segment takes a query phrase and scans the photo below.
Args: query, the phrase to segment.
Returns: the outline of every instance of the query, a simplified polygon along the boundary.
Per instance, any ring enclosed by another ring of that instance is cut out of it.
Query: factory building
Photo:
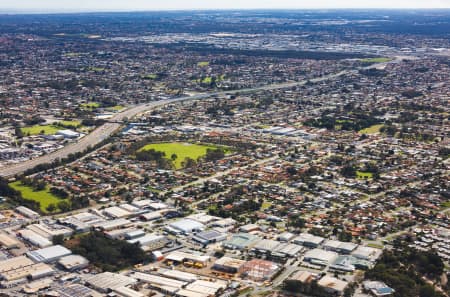
[[[183,219],[172,223],[166,227],[166,230],[171,233],[178,234],[184,234],[186,235],[191,234],[195,232],[199,232],[204,230],[205,228],[204,224],[198,222],[194,220],[188,219]]]
[[[63,257],[67,256],[72,254],[72,252],[66,248],[60,245],[55,245],[53,246],[47,247],[42,249],[31,251],[27,253],[28,258],[32,259],[33,261],[38,262],[51,263],[56,261]]]

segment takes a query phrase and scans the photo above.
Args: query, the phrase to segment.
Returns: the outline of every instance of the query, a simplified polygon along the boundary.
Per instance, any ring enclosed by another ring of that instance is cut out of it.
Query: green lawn
[[[450,201],[446,201],[442,203],[442,209],[445,209],[450,208]]]
[[[38,134],[51,135],[55,134],[60,130],[68,129],[67,128],[68,126],[81,127],[81,122],[76,120],[72,120],[74,121],[59,121],[53,124],[45,125],[37,125],[25,127],[21,128],[22,133],[25,135],[40,135]]]
[[[146,75],[142,75],[141,78],[143,79],[147,79],[154,80],[158,78],[158,75],[156,74],[148,74]]]
[[[361,62],[366,63],[383,63],[388,62],[392,60],[392,58],[383,57],[380,57],[376,58],[372,58],[360,59]]]
[[[383,249],[384,247],[385,246],[375,243],[368,243],[367,246],[370,247],[378,249]]]
[[[48,205],[53,203],[56,206],[58,202],[63,201],[67,199],[60,199],[51,193],[50,192],[47,186],[45,190],[39,191],[35,191],[30,187],[22,185],[20,181],[15,182],[8,184],[16,190],[21,192],[23,199],[38,201],[40,203],[40,207],[41,211],[46,213],[47,211],[46,209]]]
[[[174,162],[175,167],[178,169],[182,167],[181,164],[184,159],[188,157],[196,160],[200,157],[206,155],[207,149],[215,149],[218,147],[211,145],[205,145],[184,143],[176,142],[170,143],[159,143],[149,144],[141,148],[140,150],[148,150],[153,149],[156,151],[160,151],[165,153],[165,157],[169,159],[171,158],[172,154],[178,155]]]
[[[115,105],[117,106],[109,107],[108,110],[115,111],[119,111],[125,108],[124,106],[120,105]]]
[[[369,172],[357,171],[357,178],[362,179],[372,179],[373,177],[373,173]]]
[[[201,61],[203,62],[199,62],[196,64],[200,67],[204,67],[209,66],[209,62],[205,61]]]
[[[28,135],[28,134],[32,135],[36,135],[41,134],[50,135],[54,134],[58,131],[64,129],[64,128],[54,125],[36,125],[32,126],[26,127],[21,128],[21,130],[24,135]]]
[[[101,67],[88,67],[87,70],[89,71],[98,72],[102,72],[106,70],[105,68]]]
[[[212,77],[205,77],[202,81],[202,83],[207,84],[213,83],[212,82]]]
[[[57,125],[64,126],[69,126],[80,127],[81,125],[81,121],[75,120],[70,120],[72,121],[66,120],[62,120],[64,121],[59,121],[58,120]]]
[[[262,211],[268,209],[270,206],[271,208],[272,203],[267,201],[264,201],[261,207],[261,209]]]
[[[361,130],[360,129],[359,133],[364,134],[374,134],[379,133],[380,130],[383,125],[384,124],[378,124]]]
[[[86,109],[93,109],[98,108],[100,107],[100,103],[96,102],[91,102],[87,103],[84,103],[80,104],[80,107]]]

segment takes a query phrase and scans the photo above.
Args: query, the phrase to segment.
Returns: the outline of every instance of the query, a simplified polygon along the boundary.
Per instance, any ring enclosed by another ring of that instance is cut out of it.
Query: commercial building
[[[363,284],[364,289],[371,292],[374,296],[379,297],[386,296],[390,296],[395,293],[395,290],[391,288],[384,283],[379,281],[364,281]]]
[[[144,297],[145,295],[139,292],[124,286],[120,286],[122,287],[117,287],[112,290],[112,291],[120,296],[125,297]]]
[[[136,278],[129,277],[121,274],[108,272],[105,272],[94,275],[88,276],[85,278],[85,282],[94,289],[104,293],[107,293],[117,288],[131,285],[137,282]]]
[[[326,266],[334,262],[338,256],[338,254],[334,252],[322,250],[323,249],[312,249],[314,250],[307,251],[304,256],[303,260],[306,262],[310,262],[312,264],[324,266]]]
[[[70,216],[69,216],[59,220],[59,222],[68,226],[73,229],[77,232],[85,232],[89,231],[94,224],[97,224],[105,221],[105,219],[98,215],[88,212],[83,212]]]
[[[281,241],[282,242],[288,242],[292,240],[294,237],[295,239],[295,234],[288,232],[284,232],[280,234],[277,238],[277,240]]]
[[[316,248],[325,240],[325,238],[318,236],[313,235],[308,233],[301,233],[301,234],[293,239],[293,243],[305,246],[305,247]]]
[[[251,248],[251,252],[258,254],[258,253],[269,254],[279,245],[280,245],[280,242],[273,240],[265,239],[261,239]]]
[[[25,240],[33,245],[34,245],[41,248],[47,247],[52,245],[52,242],[48,239],[38,234],[33,231],[26,229],[18,231],[19,235]]]
[[[173,252],[172,252],[165,257],[165,261],[167,262],[180,263],[192,263],[193,266],[202,267],[206,267],[210,260],[210,257],[205,255],[198,255],[177,251]]]
[[[119,218],[114,220],[104,221],[97,223],[93,224],[93,227],[103,231],[108,231],[116,229],[128,227],[133,224],[132,223],[132,222],[128,220],[123,218]]]
[[[348,284],[347,282],[343,281],[331,276],[325,275],[318,281],[318,285],[323,288],[328,292],[331,294],[335,294],[339,296],[343,294],[344,291]]]
[[[27,258],[20,256],[22,257],[18,257],[4,261],[0,265],[0,279],[4,280],[3,286],[7,286],[5,283],[17,281],[23,279],[29,279],[34,280],[51,275],[55,272],[52,267],[44,263],[33,263],[35,262],[24,260]]]
[[[89,264],[89,261],[85,258],[79,255],[68,255],[70,256],[61,257],[63,258],[59,259],[58,264],[64,268],[66,270],[70,271],[74,271],[86,268]]]
[[[189,282],[181,281],[165,277],[144,273],[136,272],[132,274],[131,273],[131,277],[138,280],[143,282],[148,283],[151,288],[159,290],[164,293],[168,293],[173,294],[183,287],[187,285]]]
[[[262,260],[258,259],[254,259],[249,261],[242,265],[239,271],[242,277],[246,277],[254,281],[262,281],[271,280],[276,273],[282,268],[278,265],[270,261]]]
[[[29,266],[33,264],[34,264],[34,262],[26,257],[24,256],[20,256],[12,258],[11,258],[0,262],[0,273],[2,273],[7,271],[14,270],[23,267]]]
[[[204,224],[198,222],[190,219],[183,219],[172,223],[165,229],[169,232],[177,234],[189,234],[202,231],[205,227]]]
[[[369,261],[374,261],[378,259],[381,255],[383,250],[379,249],[365,246],[360,246],[350,254],[357,258]]]
[[[159,272],[162,276],[178,280],[190,283],[195,281],[199,279],[200,278],[196,275],[191,273],[175,270],[168,269],[166,270],[160,270]]]
[[[72,252],[68,249],[60,245],[56,245],[48,247],[42,249],[31,251],[27,253],[27,256],[34,261],[37,262],[51,263],[56,261],[63,257],[67,256],[72,254]]]
[[[322,248],[325,250],[334,251],[338,253],[346,254],[350,254],[352,252],[358,247],[358,245],[350,242],[345,242],[333,240],[327,240],[322,244]]]
[[[48,239],[48,240],[52,240],[54,236],[62,236],[66,237],[70,236],[73,232],[72,230],[64,226],[60,225],[50,225],[42,223],[37,223],[39,224],[32,224],[27,226],[26,229],[27,229],[36,233]]]
[[[0,232],[0,246],[5,247],[3,248],[10,249],[17,248],[20,246],[20,242],[17,239],[2,232],[1,234]]]
[[[208,296],[216,296],[227,287],[227,286],[226,282],[218,280],[214,282],[203,280],[196,280],[185,287],[186,290],[199,293],[205,294]]]
[[[371,262],[361,259],[359,259],[350,255],[341,255],[343,256],[338,256],[336,259],[330,266],[331,269],[339,270],[349,272],[355,271],[353,270],[357,269],[361,269],[365,270],[369,269],[373,266]]]
[[[158,220],[158,219],[162,218],[162,215],[160,211],[151,211],[153,212],[149,212],[141,214],[139,217],[141,220],[148,221]]]
[[[288,243],[281,243],[271,252],[271,256],[273,257],[282,258],[288,258],[297,257],[304,249],[305,248],[296,244]]]
[[[37,219],[41,216],[38,213],[28,208],[23,206],[16,207],[16,211],[21,214],[28,218],[33,219]]]
[[[208,245],[209,244],[218,242],[223,241],[227,239],[227,235],[223,233],[219,232],[215,230],[207,230],[209,231],[204,231],[196,234],[193,237],[194,240],[204,245]]]
[[[127,241],[130,243],[138,243],[143,250],[148,251],[152,251],[163,248],[165,246],[169,243],[169,239],[166,236],[154,234],[147,234],[147,235],[130,240]]]
[[[228,241],[223,242],[223,247],[230,249],[243,250],[248,249],[254,246],[260,239],[259,237],[251,234],[245,233],[237,233],[232,236],[231,239],[227,240]]]
[[[56,135],[60,135],[64,137],[65,138],[71,139],[78,138],[80,135],[80,133],[67,129],[63,130],[60,130],[56,132]]]
[[[230,257],[225,256],[220,258],[213,264],[212,269],[227,273],[234,274],[238,272],[239,270],[246,262],[245,260],[230,258],[232,257]]]
[[[83,285],[79,284],[73,284],[67,286],[61,287],[56,290],[56,293],[61,297],[84,297],[88,296],[97,297],[103,297],[104,295],[97,292]]]
[[[107,216],[115,219],[129,217],[132,213],[122,208],[115,206],[107,208],[106,208],[101,212]]]

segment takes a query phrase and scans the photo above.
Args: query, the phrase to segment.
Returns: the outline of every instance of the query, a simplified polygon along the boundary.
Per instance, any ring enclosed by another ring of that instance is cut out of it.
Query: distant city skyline
[[[76,1],[72,0],[21,0],[15,2],[0,0],[0,11],[21,12],[49,12],[116,11],[139,11],[162,10],[189,10],[212,9],[329,9],[352,8],[426,8],[450,8],[450,0],[398,0],[394,1],[390,0],[343,0],[339,1],[325,0],[276,0],[244,0],[210,1],[166,0],[165,1],[145,0],[80,0]]]

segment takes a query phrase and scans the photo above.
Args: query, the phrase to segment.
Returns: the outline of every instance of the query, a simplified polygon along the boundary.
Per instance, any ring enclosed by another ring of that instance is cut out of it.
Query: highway
[[[108,122],[97,128],[89,134],[83,137],[76,142],[70,144],[58,150],[36,158],[19,163],[6,166],[0,169],[0,176],[6,178],[21,174],[27,170],[41,164],[51,163],[55,160],[65,158],[69,155],[79,152],[83,152],[86,148],[94,146],[102,141],[106,139],[121,127],[119,123],[124,121],[124,119],[130,119],[141,113],[149,111],[157,107],[172,103],[186,101],[206,99],[212,97],[238,94],[243,94],[266,90],[273,90],[305,85],[306,83],[311,82],[315,83],[345,75],[351,73],[357,73],[357,70],[347,70],[323,76],[313,79],[294,82],[289,82],[278,84],[274,84],[251,88],[228,91],[215,92],[182,97],[178,98],[161,100],[133,106],[125,110],[114,115]]]

